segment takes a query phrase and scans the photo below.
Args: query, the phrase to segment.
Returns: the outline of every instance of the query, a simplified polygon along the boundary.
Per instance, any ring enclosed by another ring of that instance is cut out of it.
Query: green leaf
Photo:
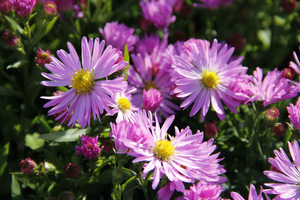
[[[36,183],[36,182],[33,181],[33,179],[28,177],[28,175],[24,174],[21,172],[12,172],[11,175],[12,173],[12,177],[13,175],[16,181],[19,181],[28,187],[34,190],[35,189],[38,187]]]
[[[272,34],[270,29],[267,29],[263,30],[258,30],[257,34],[258,38],[262,43],[264,48],[267,49],[270,47],[271,43],[271,34]]]
[[[90,128],[85,128],[87,129],[70,129],[64,132],[58,132],[46,134],[43,134],[37,137],[40,139],[48,140],[58,142],[73,142],[77,140],[78,138],[79,137],[84,134],[84,135],[88,133],[90,130]]]
[[[8,16],[4,15],[4,16],[9,23],[14,27],[15,27],[17,31],[19,31],[22,35],[24,33],[24,29],[22,29],[16,21]]]
[[[6,144],[1,148],[0,153],[0,177],[2,176],[5,170],[7,163],[7,158],[9,151],[9,143]]]
[[[22,97],[21,93],[17,91],[10,88],[4,87],[5,86],[0,86],[0,96],[14,96],[22,98],[20,97]]]
[[[41,139],[38,139],[38,138],[40,134],[36,132],[32,134],[26,134],[25,139],[25,146],[26,146],[32,149],[32,150],[36,150],[40,148],[44,145],[45,141]]]
[[[18,61],[10,65],[8,65],[6,69],[8,70],[9,69],[18,68],[24,63],[23,59],[22,61]]]
[[[126,81],[128,76],[128,72],[127,74],[129,67],[129,62],[130,60],[129,55],[128,46],[129,45],[125,44],[124,53],[124,59],[123,60],[128,62],[128,65],[125,67],[124,72],[125,74],[124,81]]]
[[[11,191],[11,195],[13,200],[16,199],[22,199],[21,195],[21,191],[20,186],[18,182],[18,181],[14,175],[12,175]]]

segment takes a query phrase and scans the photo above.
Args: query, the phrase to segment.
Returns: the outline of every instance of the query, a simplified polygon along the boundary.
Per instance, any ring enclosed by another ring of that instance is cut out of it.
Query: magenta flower
[[[13,0],[1,0],[0,3],[0,12],[6,14],[12,11],[13,7]]]
[[[222,6],[227,6],[231,5],[234,1],[235,0],[200,0],[201,2],[201,4],[194,3],[193,5],[196,7],[200,7],[210,9],[216,9]]]
[[[74,4],[74,0],[62,0],[64,1],[60,0],[54,0],[55,4],[56,2],[57,8],[59,11],[67,11],[72,9]]]
[[[273,189],[265,189],[263,193],[270,194],[276,194],[278,199],[299,199],[300,197],[300,151],[298,142],[296,140],[292,143],[288,142],[289,151],[292,159],[292,163],[291,161],[282,148],[280,148],[280,152],[274,149],[275,158],[268,158],[269,163],[279,170],[279,172],[266,170],[264,173],[268,178],[281,183],[266,183],[265,185]]]
[[[252,102],[255,101],[263,101],[263,106],[266,106],[270,104],[297,96],[297,92],[299,91],[299,88],[292,84],[290,83],[292,83],[289,79],[282,77],[282,72],[275,69],[273,71],[269,71],[263,80],[263,72],[261,68],[257,67],[255,72],[254,70],[253,75],[250,79],[252,83],[252,84],[249,85],[249,95],[252,97],[248,100]]]
[[[217,200],[221,200],[221,196],[220,198],[221,193],[225,190],[223,187],[218,184],[212,183],[208,183],[199,181],[197,184],[193,184],[190,188],[189,190],[185,190],[184,193],[184,195],[177,200],[183,199],[181,200],[194,200],[198,199]]]
[[[154,49],[159,47],[160,45],[160,40],[158,35],[156,34],[154,35],[145,35],[143,38],[139,39],[136,43],[136,47],[135,49],[136,53],[140,53],[142,55],[148,54],[150,55],[154,50]]]
[[[34,0],[14,0],[14,9],[17,14],[22,17],[26,17],[30,15],[31,14],[36,3],[36,1]]]
[[[49,50],[45,50],[47,51],[41,49],[40,47],[39,50],[37,52],[37,57],[35,61],[41,66],[43,66],[47,63],[50,63],[51,61],[50,55],[51,57],[51,55]]]
[[[299,97],[296,103],[296,105],[293,105],[291,102],[288,108],[287,106],[287,110],[289,114],[289,116],[288,116],[293,126],[293,128],[299,131],[300,131],[300,99]]]
[[[155,112],[155,111],[159,106],[164,98],[159,90],[156,89],[151,87],[147,92],[144,88],[143,93],[143,108],[147,111]]]
[[[54,115],[64,110],[65,111],[55,119],[59,121],[62,117],[62,124],[71,114],[71,118],[67,126],[73,126],[77,121],[83,127],[90,124],[91,112],[93,112],[93,117],[94,119],[98,118],[100,121],[100,114],[102,114],[104,110],[108,111],[109,109],[108,105],[114,104],[111,96],[116,92],[121,92],[126,86],[126,82],[124,82],[122,77],[111,80],[105,79],[110,75],[124,68],[128,63],[123,61],[116,62],[120,56],[120,52],[110,46],[104,49],[105,43],[97,38],[95,40],[91,39],[88,41],[86,37],[83,37],[81,42],[82,54],[82,65],[72,44],[68,42],[69,54],[63,50],[58,50],[57,53],[62,62],[53,56],[51,56],[52,63],[44,64],[46,68],[54,74],[42,73],[42,75],[51,81],[42,81],[41,84],[45,86],[57,87],[58,86],[65,86],[69,87],[69,90],[60,95],[49,97],[43,97],[41,98],[52,100],[44,105],[44,107],[54,107],[48,111],[49,115]]]
[[[253,184],[251,184],[250,187],[248,198],[248,200],[264,200],[263,196],[262,195],[262,188],[259,194],[257,194],[256,190]],[[231,192],[231,196],[233,199],[234,200],[245,200],[241,195],[235,192]],[[269,198],[266,194],[266,199],[269,200]]]
[[[44,5],[44,10],[46,14],[46,15],[51,16],[53,16],[57,14],[57,6],[55,2],[53,1],[47,1]]]
[[[148,136],[147,141],[136,142],[135,140],[127,139],[122,139],[124,145],[131,149],[128,154],[134,157],[133,163],[140,162],[145,162],[143,173],[145,175],[154,169],[153,176],[152,188],[155,189],[160,181],[161,176],[164,175],[171,181],[176,180],[189,183],[193,183],[196,178],[204,181],[217,182],[222,182],[226,181],[226,178],[218,176],[226,171],[218,162],[222,159],[216,159],[220,154],[215,154],[211,155],[216,148],[213,144],[213,139],[203,143],[203,134],[198,131],[194,135],[189,127],[186,128],[180,131],[176,126],[175,129],[175,136],[171,137],[167,132],[174,119],[174,115],[167,118],[161,128],[158,122],[157,116],[155,113],[155,121],[153,121],[151,112],[146,115],[146,111],[142,112],[138,112],[136,117],[137,123],[142,129],[142,134],[143,134]],[[127,135],[131,133],[123,133]]]
[[[240,65],[241,59],[231,60],[231,57],[234,50],[233,48],[228,48],[226,44],[219,44],[215,39],[211,47],[208,41],[204,40],[197,40],[194,42],[192,41],[186,44],[187,53],[189,54],[189,60],[175,55],[176,61],[174,65],[176,73],[174,76],[176,87],[174,90],[178,98],[184,98],[183,104],[179,105],[185,109],[194,102],[194,104],[189,115],[191,116],[195,115],[200,110],[201,120],[203,122],[211,104],[221,121],[225,119],[225,112],[221,100],[231,111],[236,112],[235,106],[236,107],[240,106],[240,102],[243,98],[229,88],[231,80],[234,78],[239,78],[245,75],[247,68]]]
[[[21,172],[25,174],[29,174],[34,172],[34,171],[37,167],[37,165],[35,161],[30,158],[25,158],[27,159],[21,160],[20,164],[21,168]]]
[[[185,187],[182,181],[180,181],[177,179],[173,180],[175,181],[170,182],[163,187],[157,192],[159,200],[169,200],[172,196],[175,191],[175,190],[180,192],[184,192],[185,191]],[[178,198],[175,199],[178,200]]]
[[[82,155],[87,158],[89,159],[93,159],[97,158],[101,151],[98,145],[98,136],[97,136],[94,138],[89,136],[83,135],[82,134],[81,141],[82,146],[77,146],[76,144],[76,154],[78,155]]]
[[[103,30],[101,27],[99,30],[103,37],[107,43],[107,44],[111,45],[115,48],[120,49],[118,50],[124,51],[125,45],[126,44],[127,44],[128,50],[129,52],[133,51],[134,47],[135,44],[138,39],[138,37],[134,35],[133,36],[134,30],[135,29],[126,26],[126,25],[122,23],[120,24],[117,22],[111,22],[106,24]]]
[[[176,20],[176,16],[172,15],[173,7],[176,2],[176,0],[141,0],[139,4],[142,10],[142,14],[145,19],[149,22],[153,24],[156,28],[161,29],[168,28],[168,26]]]
[[[17,45],[18,41],[18,39],[16,35],[7,30],[6,29],[3,33],[3,39],[6,45],[7,44],[8,46],[15,47]]]
[[[295,62],[291,61],[290,60],[289,67],[291,68],[299,75],[298,79],[300,80],[300,63],[297,55],[295,51],[294,50],[293,55]]]

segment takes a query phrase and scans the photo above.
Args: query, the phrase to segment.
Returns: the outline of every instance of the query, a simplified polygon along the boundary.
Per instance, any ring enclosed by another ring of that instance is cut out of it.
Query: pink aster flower
[[[194,3],[193,5],[196,7],[200,7],[210,9],[216,9],[222,6],[228,6],[232,4],[234,0],[200,0],[201,2],[201,4]]]
[[[120,49],[118,50],[124,51],[125,45],[126,44],[127,44],[128,50],[129,52],[133,51],[134,47],[135,44],[138,39],[138,37],[134,35],[133,36],[134,30],[135,29],[126,26],[126,25],[122,23],[120,24],[117,22],[106,23],[103,30],[101,27],[99,30],[103,37],[107,43],[107,44],[111,45],[115,48]]]
[[[251,184],[250,187],[248,198],[248,200],[264,200],[263,196],[262,195],[262,187],[260,192],[258,195],[255,188],[253,184]],[[233,199],[234,200],[245,200],[241,195],[236,192],[231,192],[231,196]],[[266,199],[269,200],[269,198],[266,194]]]
[[[49,115],[54,115],[64,110],[64,112],[57,117],[56,120],[62,119],[62,124],[71,114],[71,118],[67,126],[73,126],[77,121],[83,127],[90,124],[91,112],[93,113],[93,117],[95,120],[97,117],[100,121],[100,114],[102,114],[104,110],[108,111],[109,109],[108,105],[114,104],[111,96],[116,92],[121,92],[126,86],[126,82],[123,81],[123,77],[119,77],[112,80],[108,80],[107,77],[117,71],[123,69],[128,63],[123,61],[117,62],[120,56],[120,52],[110,46],[105,49],[105,42],[101,40],[101,43],[97,37],[95,40],[91,39],[88,41],[86,37],[83,37],[81,44],[82,64],[72,44],[68,42],[68,48],[71,53],[68,53],[63,50],[58,50],[57,53],[62,62],[53,56],[51,56],[52,63],[44,64],[46,68],[54,74],[42,73],[43,76],[51,81],[41,81],[41,85],[54,87],[63,86],[69,87],[69,90],[60,95],[49,97],[43,97],[41,98],[52,100],[44,105],[44,107],[54,107],[48,111]]]
[[[12,11],[13,7],[13,0],[1,0],[0,3],[0,12],[6,14]]]
[[[294,143],[288,142],[289,151],[292,159],[292,163],[291,161],[282,148],[280,148],[280,151],[274,150],[275,158],[268,158],[269,163],[279,170],[279,172],[266,170],[264,173],[266,176],[272,180],[279,182],[280,183],[265,183],[265,185],[273,189],[265,189],[263,193],[270,194],[276,194],[278,199],[300,199],[300,151],[298,142],[295,139]]]
[[[141,0],[139,4],[142,10],[142,14],[145,19],[149,22],[153,24],[156,28],[161,29],[167,28],[168,26],[176,20],[176,16],[172,15],[173,7],[176,2],[176,0]]]
[[[156,89],[151,87],[148,91],[144,89],[143,94],[143,108],[147,111],[155,112],[155,111],[159,106],[164,98],[159,90]]]
[[[47,51],[41,49],[40,47],[39,50],[37,52],[37,56],[36,61],[40,66],[44,66],[46,63],[50,63],[51,61],[50,55],[51,57],[51,55],[49,50],[45,50]]]
[[[145,35],[143,38],[139,39],[136,43],[136,47],[135,49],[136,53],[140,53],[141,55],[145,55],[146,53],[151,54],[154,50],[156,48],[160,45],[160,40],[158,35],[157,34],[153,35],[155,34],[151,35]]]
[[[240,65],[241,59],[232,59],[231,57],[234,50],[233,48],[228,48],[226,44],[220,44],[215,39],[210,48],[210,43],[205,40],[195,40],[197,41],[188,43],[186,47],[189,59],[185,59],[175,55],[176,61],[174,66],[176,73],[174,76],[176,87],[174,90],[178,98],[185,98],[181,106],[185,109],[194,102],[194,104],[189,115],[191,116],[195,115],[200,110],[201,120],[203,122],[211,104],[221,121],[225,119],[225,113],[221,100],[232,112],[237,112],[235,108],[239,106],[242,99],[238,94],[229,88],[231,80],[234,78],[239,78],[245,75],[247,68]]]
[[[263,71],[261,68],[257,67],[256,69],[257,70],[253,72],[253,76],[250,79],[252,83],[249,88],[249,95],[252,97],[248,100],[251,102],[258,100],[256,101],[263,101],[263,106],[266,106],[270,104],[297,96],[299,89],[299,88],[292,84],[293,82],[286,78],[282,77],[282,71],[278,71],[277,69],[272,70],[274,71],[269,71],[263,80]]]
[[[216,200],[221,200],[221,196],[220,198],[221,193],[225,190],[223,187],[218,184],[212,183],[208,183],[199,181],[197,184],[193,184],[190,188],[189,190],[185,190],[183,196],[175,200],[195,200],[199,199]]]
[[[289,114],[289,116],[288,116],[293,126],[293,128],[299,131],[300,131],[300,99],[299,97],[296,103],[296,105],[293,105],[291,102],[288,108],[287,106],[287,110]]]
[[[82,145],[80,146],[76,146],[76,151],[77,155],[82,155],[87,158],[89,159],[93,159],[97,158],[100,153],[102,149],[99,148],[98,143],[98,136],[97,136],[94,138],[89,136],[83,135],[82,135],[80,139]]]
[[[34,0],[14,0],[14,9],[17,14],[22,17],[26,17],[30,15],[31,14],[36,3],[36,1]]]
[[[154,169],[153,176],[152,188],[155,189],[160,181],[161,176],[164,175],[171,181],[176,180],[189,183],[193,183],[195,179],[212,182],[224,182],[226,178],[218,176],[226,171],[218,162],[222,159],[216,159],[220,154],[215,154],[211,155],[216,148],[213,144],[213,139],[203,143],[203,134],[199,131],[195,134],[193,134],[189,127],[186,128],[180,131],[176,126],[175,129],[175,137],[170,136],[167,132],[174,119],[173,115],[166,119],[161,128],[158,122],[157,116],[155,113],[155,121],[153,121],[151,112],[145,115],[146,111],[136,113],[137,124],[142,127],[143,134],[149,136],[146,142],[138,142],[128,139],[122,139],[124,145],[130,148],[131,150],[128,154],[134,157],[133,163],[140,162],[145,162],[143,173],[145,175]]]
[[[25,158],[27,159],[21,160],[20,164],[22,173],[27,174],[33,173],[36,168],[37,168],[37,165],[35,161],[30,158]]]

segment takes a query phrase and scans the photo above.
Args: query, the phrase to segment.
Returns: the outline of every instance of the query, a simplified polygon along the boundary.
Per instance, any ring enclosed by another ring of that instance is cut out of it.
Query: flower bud
[[[0,12],[4,14],[6,14],[12,11],[13,7],[13,1],[11,0],[1,0],[0,3]]]
[[[280,112],[279,111],[277,108],[271,108],[267,110],[266,113],[265,118],[267,123],[273,126],[277,121],[279,117]]]
[[[55,16],[57,13],[57,7],[56,3],[52,1],[49,1],[45,3],[44,6],[44,10],[47,16]]]
[[[294,10],[297,6],[297,1],[295,0],[282,0],[282,6],[284,9],[284,10],[289,12]]]
[[[37,52],[37,57],[35,61],[41,66],[43,66],[47,63],[50,63],[51,61],[50,54],[51,56],[50,51],[46,50],[48,51],[45,51],[40,48],[39,49]]]
[[[164,97],[162,95],[160,91],[156,89],[151,87],[147,92],[144,88],[143,95],[143,105],[144,109],[148,111],[155,112],[155,111],[160,105]]]
[[[30,158],[25,158],[27,159],[21,160],[20,164],[22,173],[26,174],[30,174],[34,172],[34,171],[37,167],[37,165],[35,161]]]
[[[8,46],[15,47],[17,45],[18,39],[16,35],[7,30],[6,29],[3,33],[3,37],[4,41]]]
[[[97,158],[103,148],[103,146],[101,150],[100,149],[98,145],[98,136],[95,138],[89,136],[83,135],[82,134],[81,141],[82,146],[76,146],[76,151],[77,155],[82,155],[88,158],[89,159],[93,159]]]
[[[214,123],[208,123],[204,125],[205,131],[205,135],[209,138],[213,138],[217,136],[218,132],[218,130],[216,126],[215,125],[216,122],[212,122]]]
[[[293,69],[289,68],[284,68],[282,74],[282,76],[280,77],[286,78],[290,80],[292,80],[294,78],[295,72]]]
[[[272,132],[275,134],[273,135],[279,136],[283,136],[286,130],[285,126],[281,123],[280,123],[276,124],[276,125],[272,127]]]
[[[64,167],[64,171],[66,174],[67,175],[71,178],[76,178],[80,175],[81,171],[81,168],[77,165],[73,163],[69,163]]]

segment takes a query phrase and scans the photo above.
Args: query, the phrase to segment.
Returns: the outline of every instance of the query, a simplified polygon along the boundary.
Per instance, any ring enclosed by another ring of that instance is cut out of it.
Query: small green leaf
[[[9,151],[9,143],[6,144],[1,148],[0,153],[0,177],[1,177],[5,170],[7,163],[7,158]]]
[[[24,29],[22,29],[16,21],[8,16],[4,15],[4,16],[9,23],[14,27],[17,29],[15,30],[18,30],[22,35],[24,33]]]
[[[84,134],[84,135],[88,133],[90,130],[90,128],[85,128],[87,129],[70,129],[64,132],[58,132],[46,134],[43,134],[37,137],[40,139],[48,140],[58,142],[73,142],[77,140],[78,138],[79,137]]]
[[[129,62],[130,60],[129,55],[128,46],[129,45],[125,44],[124,53],[124,59],[123,60],[128,62],[128,65],[125,67],[124,72],[125,74],[124,81],[126,81],[128,76],[128,72],[127,74],[129,67]]]
[[[38,138],[40,134],[36,132],[33,134],[26,134],[25,139],[25,146],[26,146],[32,149],[32,150],[36,150],[42,147],[43,146],[45,141],[41,139],[38,139]]]
[[[270,30],[268,29],[264,29],[266,30],[258,30],[257,34],[258,38],[262,43],[264,48],[267,49],[270,47],[271,43],[271,34],[272,34]]]
[[[12,175],[11,191],[12,200],[13,199],[21,199],[21,191],[20,186],[18,182],[18,181],[14,175]]]
[[[21,61],[18,61],[10,65],[8,65],[6,69],[8,70],[9,69],[18,68],[25,62]]]

